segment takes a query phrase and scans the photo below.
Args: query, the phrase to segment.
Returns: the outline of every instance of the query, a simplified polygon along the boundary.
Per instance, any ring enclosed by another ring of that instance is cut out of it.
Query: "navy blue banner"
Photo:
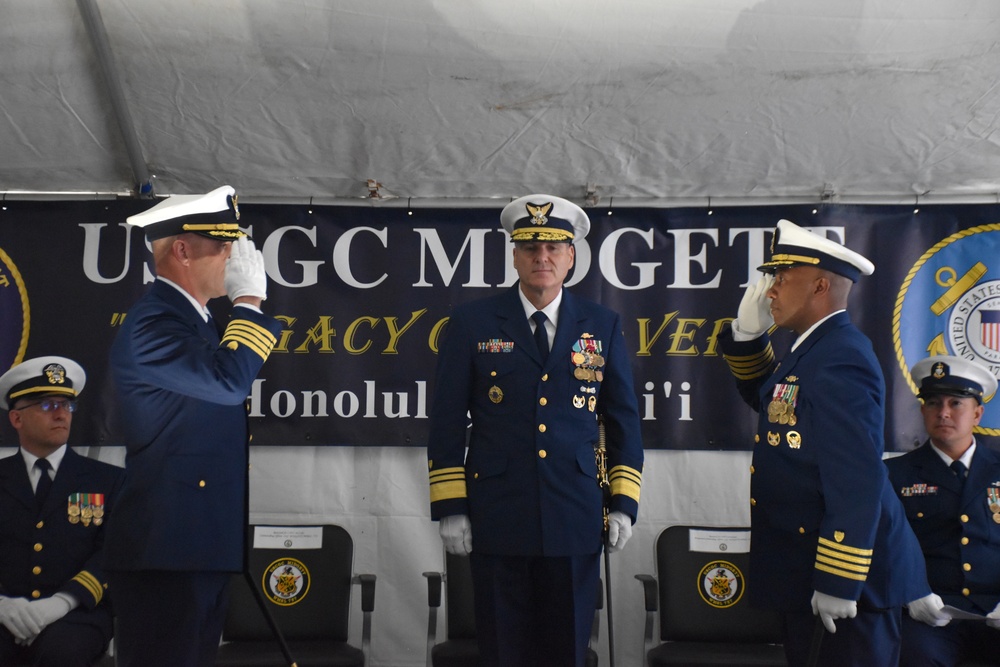
[[[570,289],[622,313],[648,449],[750,449],[755,419],[739,398],[717,346],[718,331],[735,313],[744,288],[765,256],[775,222],[782,217],[824,233],[873,259],[877,271],[857,284],[850,300],[853,320],[873,341],[888,384],[887,449],[909,449],[924,436],[913,388],[904,370],[926,354],[943,352],[976,358],[1000,374],[1000,206],[891,207],[826,205],[704,209],[589,209],[594,229],[577,248],[577,263],[567,282]],[[452,306],[505,289],[517,280],[510,261],[511,247],[499,225],[499,204],[496,209],[420,209],[244,204],[242,220],[265,255],[270,281],[265,309],[286,325],[248,400],[255,445],[425,445],[439,341]],[[84,445],[120,445],[115,403],[106,368],[109,344],[132,304],[152,280],[152,260],[143,236],[124,225],[126,216],[150,206],[146,201],[5,202],[0,220],[0,370],[27,357],[58,353],[78,360],[89,373],[70,443]],[[980,429],[983,436],[1000,435],[1000,403],[989,404]],[[774,335],[779,358],[792,340],[787,332]],[[0,433],[1,445],[17,443],[6,422]],[[213,310],[228,312],[228,302],[211,303]]]

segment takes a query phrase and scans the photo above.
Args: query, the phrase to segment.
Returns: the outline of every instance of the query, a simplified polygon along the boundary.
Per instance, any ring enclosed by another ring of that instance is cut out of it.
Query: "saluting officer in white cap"
[[[44,356],[25,360],[0,376],[0,408],[10,411],[8,417],[18,436],[19,452],[0,461],[0,583],[0,665],[25,664],[53,667],[92,664],[105,651],[113,631],[112,612],[105,599],[106,578],[102,566],[103,523],[112,515],[112,507],[123,480],[123,469],[76,454],[67,444],[77,399],[85,384],[87,375],[78,363],[62,356]]]
[[[147,293],[131,307],[110,351],[111,369],[118,392],[126,449],[127,482],[115,518],[109,523],[106,550],[118,620],[118,664],[125,666],[213,665],[226,610],[224,602],[231,573],[243,569],[248,429],[244,402],[257,375],[274,346],[282,325],[261,311],[267,288],[263,257],[240,227],[240,211],[233,187],[223,186],[203,195],[174,195],[126,221],[143,230],[151,242],[157,278]],[[206,306],[208,300],[226,295],[234,306],[221,336]]]
[[[1000,634],[1000,559],[996,553],[1000,537],[1000,452],[977,444],[975,432],[984,414],[984,404],[994,397],[998,384],[995,374],[976,361],[952,355],[935,355],[917,362],[911,371],[928,440],[915,450],[886,461],[892,484],[902,503],[925,556],[928,579],[934,595],[910,605],[903,619],[901,666],[959,664],[964,660],[995,662]],[[953,622],[944,608],[944,604],[987,617],[986,622]]]
[[[510,202],[501,212],[501,222],[513,243],[513,263],[520,281],[501,294],[462,305],[452,313],[439,355],[428,447],[431,508],[447,552],[470,555],[475,594],[477,634],[484,665],[584,665],[599,581],[603,520],[594,449],[598,439],[597,415],[607,422],[610,488],[609,541],[611,550],[622,549],[629,538],[638,508],[643,456],[637,403],[619,315],[563,289],[563,283],[575,260],[575,246],[590,230],[590,220],[579,206],[563,198],[537,193]],[[467,455],[467,415],[473,417]]]
[[[853,282],[874,272],[874,265],[859,253],[784,219],[777,223],[768,260],[759,269],[764,275],[747,289],[731,327],[725,329],[719,341],[741,395],[758,413],[751,480],[751,604],[784,613],[784,646],[790,664],[806,664],[817,615],[828,633],[822,640],[820,664],[840,667],[895,664],[899,653],[898,633],[901,605],[930,594],[915,539],[890,488],[883,464],[885,387],[882,373],[869,340],[851,323],[846,307]],[[798,334],[789,354],[778,364],[767,333],[775,324]]]

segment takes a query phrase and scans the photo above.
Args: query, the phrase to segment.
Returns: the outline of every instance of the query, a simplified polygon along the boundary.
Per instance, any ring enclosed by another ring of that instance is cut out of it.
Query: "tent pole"
[[[125,144],[138,193],[141,197],[152,197],[154,193],[150,176],[132,118],[127,105],[114,57],[110,47],[106,30],[96,0],[76,0],[103,74],[114,113]]]

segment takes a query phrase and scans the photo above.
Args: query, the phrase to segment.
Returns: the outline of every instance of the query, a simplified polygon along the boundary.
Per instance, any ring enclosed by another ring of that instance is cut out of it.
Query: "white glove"
[[[26,598],[20,598],[0,597],[0,623],[6,627],[20,644],[34,637],[44,628],[27,611],[30,603]]]
[[[255,249],[253,242],[246,237],[241,237],[232,243],[231,254],[226,263],[225,278],[225,287],[229,298],[232,302],[239,297],[244,296],[256,297],[266,300],[266,289],[267,279],[263,256],[261,252]]]
[[[733,324],[734,333],[743,334],[742,340],[751,340],[758,337],[771,328],[775,322],[770,309],[771,301],[766,295],[774,281],[774,275],[761,273],[757,282],[749,285],[739,305],[737,317]]]
[[[608,519],[608,537],[609,553],[614,553],[622,550],[626,543],[630,538],[632,534],[632,525],[630,517],[621,511],[610,512]]]
[[[951,617],[941,611],[944,605],[942,599],[936,594],[932,593],[926,596],[910,602],[907,606],[909,615],[912,619],[926,624],[933,627],[942,627],[950,623]]]
[[[994,610],[986,616],[986,624],[990,627],[996,629],[1000,629],[1000,602],[994,609]]]
[[[76,606],[76,600],[65,594],[57,593],[51,597],[35,600],[28,603],[26,613],[43,629],[64,616]]]
[[[818,591],[814,591],[811,604],[814,615],[819,615],[827,631],[832,634],[836,632],[836,627],[833,619],[854,618],[857,613],[857,601],[849,600],[832,596]]]
[[[439,522],[439,532],[445,548],[448,553],[459,555],[468,555],[472,549],[471,523],[467,515],[453,515],[442,518]]]

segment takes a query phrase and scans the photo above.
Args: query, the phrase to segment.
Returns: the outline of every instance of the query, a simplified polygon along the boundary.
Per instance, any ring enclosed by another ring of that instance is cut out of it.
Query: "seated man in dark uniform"
[[[20,448],[16,454],[0,461],[0,661],[0,665],[30,665],[40,667],[80,667],[93,664],[104,653],[112,635],[112,613],[106,595],[106,583],[100,564],[105,522],[123,479],[123,469],[81,456],[66,446],[77,397],[85,384],[85,373],[78,364],[68,358],[48,356],[25,361],[0,376],[0,408],[8,410],[10,423],[17,432]]]
[[[910,375],[919,389],[921,412],[929,439],[922,446],[906,454],[886,461],[893,487],[900,499],[925,557],[928,580],[935,595],[929,600],[912,602],[903,618],[901,666],[958,665],[961,660],[972,659],[1000,665],[1000,539],[1000,453],[977,444],[973,431],[984,414],[984,404],[997,392],[997,379],[987,368],[964,358],[940,355],[927,358],[915,364]],[[954,620],[945,605],[985,616],[987,620]]]

